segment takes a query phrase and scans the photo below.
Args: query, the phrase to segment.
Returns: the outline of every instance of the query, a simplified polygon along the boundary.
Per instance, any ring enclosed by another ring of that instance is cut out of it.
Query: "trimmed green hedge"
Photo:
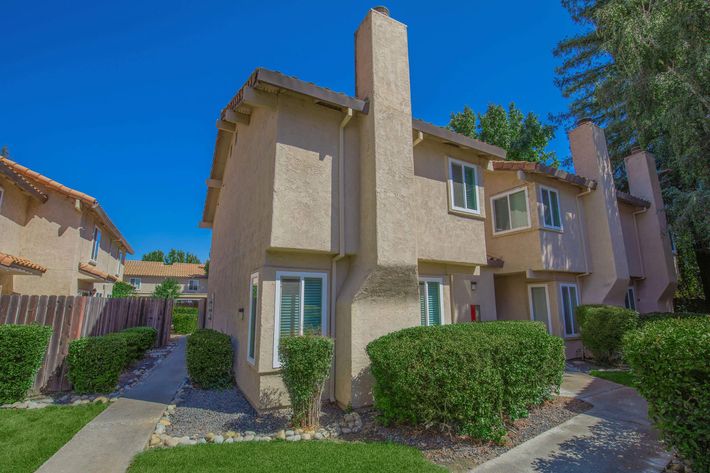
[[[113,337],[124,338],[126,345],[126,357],[124,365],[127,365],[134,361],[141,359],[146,351],[154,345],[157,334],[157,331],[151,327],[133,327],[117,332],[104,335],[107,337]]]
[[[224,388],[231,386],[233,379],[233,350],[230,337],[223,333],[208,329],[202,329],[196,331],[188,337],[186,355],[188,372],[192,382],[205,389]]]
[[[292,419],[292,425],[299,427],[319,427],[321,397],[325,381],[329,375],[333,356],[334,343],[332,339],[320,336],[307,335],[282,338],[279,343],[279,355],[283,380],[287,388],[291,402],[293,412]]]
[[[632,310],[616,306],[602,305],[579,305],[576,311],[576,316],[579,323],[581,339],[585,347],[590,350],[596,361],[605,364],[612,364],[618,361],[621,355],[622,340],[625,333],[638,327],[639,321],[639,314]]]
[[[23,400],[27,392],[31,387],[35,377],[42,364],[52,332],[51,327],[40,325],[8,325],[0,325],[0,404],[11,403]]]
[[[654,321],[670,319],[675,319],[698,318],[708,317],[708,314],[699,313],[693,312],[650,312],[652,313],[640,314],[639,318],[641,325]]]
[[[172,323],[174,332],[180,334],[190,334],[197,330],[198,324],[198,317],[197,308],[189,307],[178,307],[180,306],[174,308],[172,318],[173,316]]]
[[[73,385],[75,393],[105,393],[113,391],[118,381],[119,376],[128,358],[128,349],[125,337],[112,334],[107,336],[82,338],[71,342],[67,359],[69,370],[69,378]]]
[[[375,382],[374,389],[375,405],[386,423],[395,422],[426,426],[439,425],[451,427],[461,434],[481,439],[499,440],[505,433],[504,416],[515,418],[526,415],[528,407],[541,402],[559,388],[564,370],[564,342],[560,338],[549,335],[541,322],[515,321],[496,321],[424,327],[415,327],[388,334],[370,343],[367,349]]]
[[[648,402],[650,416],[666,441],[684,457],[692,462],[693,471],[702,472],[710,471],[710,317],[671,318],[647,323],[640,329],[629,333],[623,338],[624,361],[629,364],[638,389]]]

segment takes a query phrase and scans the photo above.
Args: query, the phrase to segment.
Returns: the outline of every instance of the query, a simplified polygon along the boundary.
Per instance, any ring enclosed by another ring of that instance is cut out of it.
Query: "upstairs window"
[[[188,291],[197,291],[199,288],[199,281],[195,279],[190,279],[188,282]]]
[[[529,217],[527,188],[515,189],[491,198],[493,213],[493,223],[494,233],[502,233],[530,227],[530,221]]]
[[[476,166],[451,159],[449,161],[449,175],[451,198],[452,208],[459,211],[476,214],[480,214],[478,195],[478,174]]]
[[[420,279],[419,286],[420,310],[420,322],[422,326],[442,325],[442,280],[433,278],[431,279]]]
[[[322,273],[310,273],[278,272],[276,288],[276,306],[274,340],[273,365],[274,369],[280,367],[279,353],[279,341],[282,337],[309,334],[327,335],[327,303],[326,296],[327,292],[326,275]]]
[[[552,229],[560,230],[562,229],[560,205],[559,200],[559,193],[553,189],[545,187],[541,187],[541,201],[543,209],[543,223],[544,227]]]
[[[101,239],[101,232],[99,228],[95,227],[93,235],[93,243],[91,255],[91,260],[95,261],[97,260],[100,247]]]
[[[134,287],[137,291],[138,290],[141,288],[141,279],[139,278],[130,278],[129,281],[130,285]]]

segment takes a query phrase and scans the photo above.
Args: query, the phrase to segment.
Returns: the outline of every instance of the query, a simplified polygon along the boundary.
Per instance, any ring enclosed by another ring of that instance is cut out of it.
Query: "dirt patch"
[[[490,442],[483,442],[445,432],[417,428],[406,426],[382,426],[377,420],[377,413],[374,409],[358,410],[363,422],[363,428],[359,433],[343,435],[343,440],[389,441],[407,445],[420,449],[428,459],[453,471],[465,471],[475,466],[498,456],[512,448],[552,428],[589,409],[591,405],[583,401],[566,397],[557,397],[539,406],[532,408],[528,417],[509,423],[507,438],[504,444],[500,445]]]

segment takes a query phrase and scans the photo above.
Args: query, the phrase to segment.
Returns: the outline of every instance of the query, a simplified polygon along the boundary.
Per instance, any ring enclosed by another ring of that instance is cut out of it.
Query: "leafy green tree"
[[[153,293],[153,297],[160,298],[171,299],[175,299],[179,296],[181,292],[180,287],[178,283],[175,279],[171,278],[167,278],[161,283],[156,286]]]
[[[0,149],[0,156],[11,159],[11,156],[9,148],[7,145],[3,145]]]
[[[208,275],[209,275],[209,269],[210,261],[209,259],[205,262],[204,266],[205,274]]]
[[[165,256],[162,250],[154,250],[143,255],[142,260],[143,261],[163,262],[165,258]]]
[[[114,285],[112,291],[112,298],[120,298],[131,297],[135,295],[135,288],[131,284],[121,281],[117,281]]]
[[[558,161],[554,152],[546,151],[547,145],[554,136],[554,126],[541,123],[537,115],[531,112],[525,115],[511,101],[507,111],[500,105],[489,105],[485,113],[477,115],[470,107],[465,106],[462,112],[452,113],[448,127],[452,130],[462,134],[503,148],[507,153],[507,159],[525,161],[546,163],[557,166]]]
[[[183,263],[189,263],[200,264],[201,262],[199,258],[195,255],[191,253],[181,250],[171,249],[167,255],[164,260],[166,264]]]
[[[623,158],[636,145],[655,153],[661,174],[661,182],[669,217],[678,236],[687,233],[690,237],[706,300],[710,300],[710,196],[710,44],[710,4],[705,0],[562,0],[574,21],[583,26],[583,32],[558,44],[554,54],[563,60],[557,71],[557,85],[571,102],[568,112],[557,118],[560,123],[570,124],[575,120],[588,117],[606,129],[610,153],[620,181],[624,182]],[[681,266],[693,263],[689,260],[681,262]]]

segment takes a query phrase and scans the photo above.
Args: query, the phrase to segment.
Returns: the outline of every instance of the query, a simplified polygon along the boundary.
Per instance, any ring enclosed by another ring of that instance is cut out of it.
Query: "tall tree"
[[[525,116],[511,101],[507,111],[500,105],[489,105],[485,113],[477,115],[470,107],[465,106],[462,112],[452,113],[448,127],[452,130],[472,138],[478,139],[505,149],[507,153],[507,159],[546,163],[554,165],[558,164],[557,159],[554,152],[546,151],[547,144],[554,136],[554,126],[542,124],[536,114],[530,112]]]
[[[163,262],[165,258],[165,256],[162,250],[154,250],[143,255],[142,260],[143,261]]]
[[[623,159],[635,145],[655,153],[661,172],[661,182],[669,217],[676,232],[689,235],[697,264],[706,300],[710,300],[710,199],[710,63],[710,4],[705,0],[562,0],[574,21],[583,26],[583,33],[559,43],[554,53],[564,61],[557,70],[557,83],[565,96],[571,99],[569,111],[558,119],[562,124],[586,117],[591,118],[606,129],[610,153],[620,181],[624,181]]]
[[[171,249],[165,259],[165,264],[184,263],[191,263],[200,264],[201,262],[199,258],[195,255],[189,252],[182,250],[175,249]]]

